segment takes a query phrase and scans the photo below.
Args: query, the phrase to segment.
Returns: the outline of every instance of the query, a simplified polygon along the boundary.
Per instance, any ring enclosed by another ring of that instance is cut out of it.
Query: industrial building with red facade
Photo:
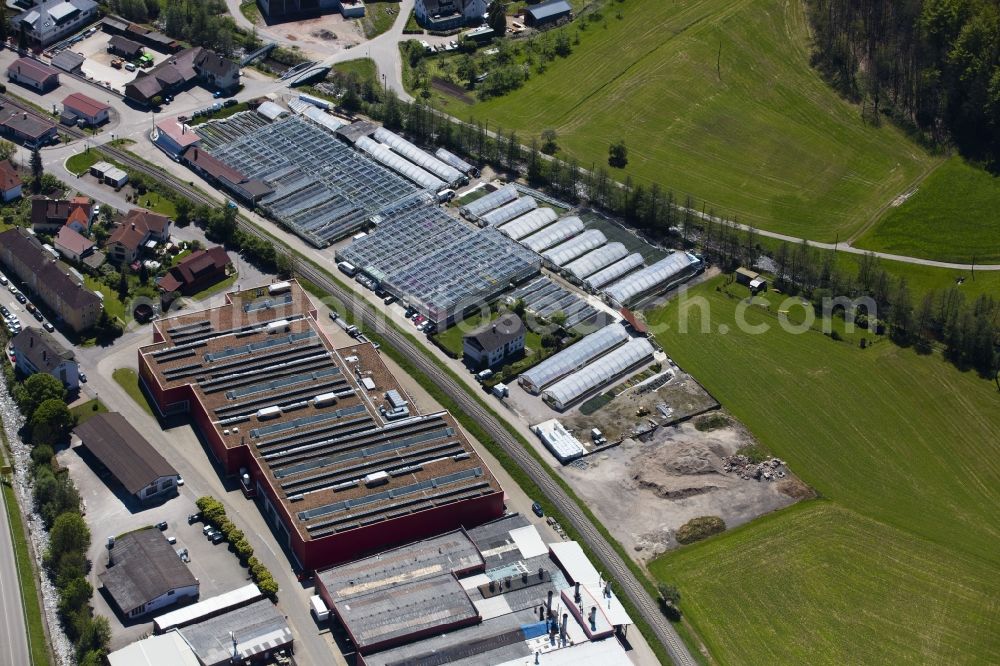
[[[163,415],[189,414],[227,476],[238,474],[247,494],[254,494],[266,518],[303,569],[312,570],[348,561],[390,547],[495,519],[504,514],[504,492],[449,413],[419,414],[369,342],[336,350],[316,321],[317,311],[302,288],[294,280],[228,294],[225,306],[155,321],[152,344],[138,350],[140,382]]]

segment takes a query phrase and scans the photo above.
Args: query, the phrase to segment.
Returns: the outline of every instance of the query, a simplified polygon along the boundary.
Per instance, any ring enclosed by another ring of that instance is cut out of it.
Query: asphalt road
[[[8,509],[5,494],[0,493],[0,546],[0,617],[0,666],[26,666],[31,664],[24,613],[20,591],[16,559],[7,513]],[[12,511],[19,511],[18,507],[8,507]]]

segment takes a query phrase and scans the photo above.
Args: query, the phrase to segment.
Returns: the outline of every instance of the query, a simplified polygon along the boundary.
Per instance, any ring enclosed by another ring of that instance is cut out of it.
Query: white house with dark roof
[[[26,377],[38,373],[46,373],[61,381],[70,391],[77,390],[79,386],[79,369],[73,353],[60,345],[55,339],[42,329],[28,326],[12,339],[12,348],[16,356],[15,364],[16,370]]]
[[[23,27],[30,42],[41,47],[45,47],[81,29],[98,18],[98,4],[93,0],[42,0],[15,18],[13,24],[19,28]]]
[[[524,352],[526,327],[521,319],[516,314],[508,312],[484,327],[463,337],[463,353],[466,363],[477,368],[489,368],[498,366]]]

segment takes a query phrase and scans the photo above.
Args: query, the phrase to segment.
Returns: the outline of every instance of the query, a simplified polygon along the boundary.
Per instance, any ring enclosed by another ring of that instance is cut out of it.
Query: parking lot
[[[107,52],[107,45],[111,35],[102,31],[98,31],[93,35],[73,45],[70,49],[86,58],[82,66],[83,73],[89,78],[115,90],[120,93],[124,92],[125,85],[134,79],[139,71],[129,71],[124,68],[117,69],[111,66],[111,61],[117,57]],[[160,53],[146,47],[143,51],[152,57],[155,65],[167,59],[168,55]]]
[[[110,606],[108,600],[99,590],[100,583],[97,576],[106,569],[107,557],[105,545],[109,536],[116,536],[132,530],[166,521],[168,526],[163,537],[175,537],[177,542],[173,547],[178,550],[187,548],[190,559],[188,565],[193,575],[200,581],[200,598],[207,598],[247,584],[248,574],[224,542],[214,545],[202,534],[202,522],[188,524],[188,515],[196,512],[193,494],[184,487],[180,488],[181,493],[143,508],[120,498],[124,491],[115,492],[116,483],[112,476],[102,479],[76,448],[60,451],[57,457],[60,464],[68,468],[84,502],[86,520],[92,531],[92,544],[88,555],[92,562],[89,580],[96,590],[92,600],[96,612],[108,617],[112,628],[112,649],[118,649],[152,631],[152,617],[123,623]]]

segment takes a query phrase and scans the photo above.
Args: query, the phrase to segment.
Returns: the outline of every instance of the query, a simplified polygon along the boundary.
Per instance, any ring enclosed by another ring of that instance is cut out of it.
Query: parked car
[[[206,536],[215,531],[214,527],[210,525],[207,525],[203,527],[203,534]]]
[[[55,327],[49,322],[45,321],[42,325],[43,327],[46,331],[51,333],[55,331]]]
[[[0,274],[0,285],[5,286],[7,286],[9,282],[7,278],[4,275]]]
[[[80,383],[87,383],[88,379],[85,373],[80,373],[79,375],[79,379]]]
[[[189,514],[188,519],[188,524],[193,524],[201,520],[201,512],[196,512],[198,513]]]
[[[539,517],[543,517],[544,513],[542,506],[537,501],[532,503],[532,511]]]
[[[15,297],[18,302],[23,304],[27,302],[27,300],[23,293],[18,292],[15,296]]]
[[[133,72],[137,70],[136,65],[130,62],[126,62],[123,67],[128,71]]]
[[[164,531],[168,528],[168,524],[167,521],[162,521],[158,523],[157,522],[156,526],[160,531]]]
[[[0,304],[0,314],[5,318],[10,315],[10,311],[4,306]]]
[[[168,535],[167,540],[169,544],[173,545],[177,543],[177,540],[175,536],[169,536]]]
[[[220,532],[215,532],[211,538],[211,542],[214,544],[217,544],[225,540],[224,534]]]
[[[43,320],[43,316],[41,312],[39,310],[35,309],[32,313],[32,314],[37,321],[42,322]]]
[[[184,485],[184,481],[183,477],[179,476],[178,475],[177,482],[177,486],[182,486]]]

